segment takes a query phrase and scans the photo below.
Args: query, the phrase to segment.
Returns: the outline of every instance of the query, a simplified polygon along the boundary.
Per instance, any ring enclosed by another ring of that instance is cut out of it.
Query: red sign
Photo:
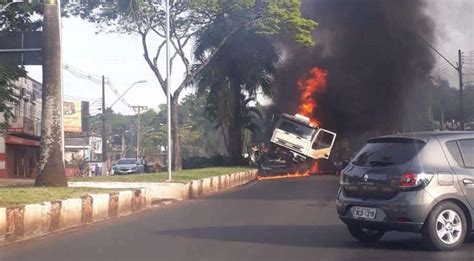
[[[40,146],[40,141],[28,139],[22,138],[15,136],[11,135],[7,135],[5,139],[5,143],[8,144],[12,144],[28,146]]]
[[[7,131],[10,132],[17,133],[21,133],[23,132],[23,128],[13,127],[9,128],[7,128]]]

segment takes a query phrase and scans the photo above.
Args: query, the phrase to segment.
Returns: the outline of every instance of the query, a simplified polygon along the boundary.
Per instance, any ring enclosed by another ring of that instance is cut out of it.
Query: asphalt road
[[[370,245],[363,245],[352,239],[345,227],[336,217],[334,200],[338,185],[337,176],[318,176],[317,177],[259,181],[232,191],[202,199],[183,202],[110,222],[92,225],[81,229],[43,239],[26,242],[0,249],[0,260],[146,260],[285,260],[449,260],[474,260],[474,237],[459,250],[452,252],[433,252],[423,249],[420,235],[394,232],[388,233],[380,242]]]

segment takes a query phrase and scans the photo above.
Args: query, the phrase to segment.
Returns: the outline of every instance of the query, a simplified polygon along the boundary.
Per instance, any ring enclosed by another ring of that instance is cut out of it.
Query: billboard
[[[64,132],[75,133],[81,133],[82,131],[82,102],[80,101],[65,101],[63,106],[64,118]]]

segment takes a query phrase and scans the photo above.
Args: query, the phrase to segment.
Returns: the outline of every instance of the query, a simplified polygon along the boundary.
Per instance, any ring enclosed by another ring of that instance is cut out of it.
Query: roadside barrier
[[[164,200],[171,202],[188,199],[193,199],[232,188],[255,180],[257,176],[257,170],[237,173],[192,181],[184,184],[176,183],[132,183],[70,182],[69,187],[92,187],[99,188],[132,189],[106,194],[91,194],[83,197],[19,206],[0,208],[0,246],[16,242],[39,237],[97,222],[101,222],[147,210],[152,207],[152,202],[160,202]]]

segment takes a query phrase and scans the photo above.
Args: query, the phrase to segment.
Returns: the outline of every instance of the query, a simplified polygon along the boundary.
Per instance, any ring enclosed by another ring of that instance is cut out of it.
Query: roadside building
[[[19,97],[18,104],[11,104],[14,116],[9,122],[9,126],[0,138],[0,177],[15,178],[34,178],[36,174],[40,151],[41,121],[42,99],[42,84],[30,77],[21,78],[15,82],[15,94]]]
[[[65,162],[69,164],[69,163],[73,164],[75,161],[84,159],[87,161],[101,161],[102,153],[102,139],[99,137],[91,135],[92,136],[80,137],[65,137]]]
[[[80,175],[81,170],[80,166],[85,165],[90,169],[90,173],[85,175],[98,175],[102,165],[102,138],[90,130],[89,125],[89,121],[90,117],[89,112],[89,101],[73,100],[68,101],[64,101],[64,129],[65,135],[64,154],[64,158],[66,166],[66,176],[70,177]]]

